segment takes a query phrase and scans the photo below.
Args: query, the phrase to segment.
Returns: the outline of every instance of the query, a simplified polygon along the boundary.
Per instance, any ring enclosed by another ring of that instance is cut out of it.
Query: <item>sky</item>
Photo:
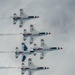
[[[36,74],[37,75],[75,75],[75,59],[74,61],[75,53],[75,34],[74,36],[75,30],[75,1],[73,0],[0,0],[0,34],[3,33],[22,33],[23,31],[23,29],[27,29],[28,32],[30,24],[33,24],[36,30],[39,31],[46,31],[51,32],[51,35],[39,37],[35,39],[34,43],[37,43],[39,47],[40,45],[40,39],[44,39],[47,45],[51,47],[54,46],[59,47],[63,47],[63,50],[59,51],[48,52],[45,57],[44,60],[39,60],[40,54],[36,54],[38,55],[35,57],[32,55],[27,57],[25,64],[26,66],[27,64],[27,59],[31,57],[33,61],[34,64],[38,66],[45,66],[50,67],[50,69],[45,71],[39,71],[34,73],[34,75]],[[21,50],[21,43],[23,42],[22,38],[23,37],[18,35],[16,36],[0,36],[0,50],[3,51],[15,51],[15,48],[16,46],[20,48]],[[23,28],[19,28],[19,23],[18,21],[16,25],[13,25],[13,21],[10,17],[14,15],[12,14],[16,12],[19,16],[19,9],[22,8],[24,10],[25,14],[30,15],[36,15],[41,17],[39,19],[27,21],[24,25]],[[20,67],[21,65],[21,57],[20,55],[19,59],[15,59],[15,54],[0,54],[0,66],[4,66],[8,67],[9,66],[14,67],[12,66]],[[21,75],[20,70],[16,69],[1,69],[0,72],[0,74],[5,75]],[[29,48],[33,46],[29,44],[29,37],[26,41],[26,44]],[[28,72],[24,73],[27,74],[27,73]]]

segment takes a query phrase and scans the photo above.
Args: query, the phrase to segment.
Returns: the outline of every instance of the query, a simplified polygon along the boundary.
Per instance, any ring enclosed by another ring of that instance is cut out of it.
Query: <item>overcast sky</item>
[[[63,47],[63,50],[59,51],[50,52],[45,56],[44,60],[41,61],[39,58],[40,54],[39,54],[35,57],[31,55],[26,58],[32,57],[33,59],[34,64],[38,66],[46,66],[51,68],[49,70],[36,72],[33,74],[40,75],[75,75],[75,1],[73,0],[0,0],[0,33],[22,33],[23,31],[23,29],[27,29],[29,32],[29,28],[30,24],[33,24],[36,30],[39,31],[47,31],[51,32],[51,35],[40,37],[37,38],[34,42],[38,44],[40,47],[40,40],[41,38],[45,39],[45,41],[48,46],[52,46]],[[23,42],[22,37],[23,36],[1,36],[0,39],[0,50],[7,51],[15,51],[15,47],[18,46],[21,50],[21,43]],[[40,16],[40,18],[35,20],[28,21],[24,24],[23,28],[19,28],[19,23],[18,21],[16,25],[13,25],[13,20],[10,18],[9,17],[14,15],[12,14],[16,12],[19,16],[19,9],[22,8],[23,8],[24,12],[28,15],[36,15]],[[0,66],[14,66],[18,67],[21,66],[21,56],[19,59],[15,59],[15,55],[13,54],[0,54]],[[8,69],[10,70],[0,70],[0,75],[21,75],[19,70],[16,69],[12,70]],[[29,37],[26,42],[26,44],[29,48],[30,47],[29,42]],[[25,63],[27,66],[27,59]],[[26,72],[25,74],[27,74]]]

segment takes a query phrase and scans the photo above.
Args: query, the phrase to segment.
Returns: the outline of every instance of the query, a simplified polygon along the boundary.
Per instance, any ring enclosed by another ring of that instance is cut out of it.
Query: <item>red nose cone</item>
[[[50,32],[49,34],[51,34]]]

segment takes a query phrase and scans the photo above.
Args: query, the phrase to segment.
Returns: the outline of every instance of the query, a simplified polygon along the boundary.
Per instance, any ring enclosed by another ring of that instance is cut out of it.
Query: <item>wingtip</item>
[[[28,61],[31,61],[33,59],[29,58]]]
[[[62,46],[61,49],[63,49]]]
[[[23,9],[20,9],[20,11],[23,11]]]
[[[33,24],[31,24],[30,27],[33,27]]]

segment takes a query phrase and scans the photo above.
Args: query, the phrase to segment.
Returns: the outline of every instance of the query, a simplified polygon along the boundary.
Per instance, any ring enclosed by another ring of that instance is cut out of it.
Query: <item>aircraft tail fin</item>
[[[29,58],[28,61],[28,66],[32,67],[36,67],[36,65],[34,65],[31,58]]]
[[[41,47],[47,47],[46,43],[45,43],[44,39],[41,39]]]

